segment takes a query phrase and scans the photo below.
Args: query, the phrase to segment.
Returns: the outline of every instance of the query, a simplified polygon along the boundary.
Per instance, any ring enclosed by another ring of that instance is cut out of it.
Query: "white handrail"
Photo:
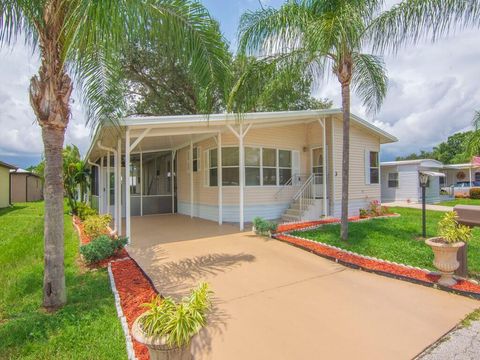
[[[307,174],[293,174],[287,181],[286,183],[282,185],[280,189],[276,192],[274,197],[277,199],[287,188],[291,189],[294,187],[301,187],[304,183],[303,178],[305,178],[308,180],[309,175]]]

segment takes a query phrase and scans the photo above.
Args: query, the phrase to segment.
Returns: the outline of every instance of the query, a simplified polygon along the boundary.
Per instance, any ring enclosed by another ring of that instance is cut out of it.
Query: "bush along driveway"
[[[86,271],[79,265],[78,256],[79,241],[73,230],[71,217],[65,213],[65,266],[68,300],[67,305],[56,313],[48,314],[41,309],[42,295],[43,260],[43,202],[16,204],[14,207],[0,210],[0,282],[2,286],[0,293],[0,359],[126,359],[125,339],[117,315],[109,283],[107,270]]]
[[[436,286],[437,275],[429,272],[434,270],[432,265],[433,253],[418,236],[421,230],[421,211],[414,209],[394,208],[391,210],[402,216],[395,218],[385,218],[351,223],[349,241],[345,242],[340,239],[338,224],[328,224],[313,226],[307,223],[305,229],[298,229],[302,225],[296,225],[297,229],[293,231],[275,235],[279,239],[285,241],[341,263],[366,270],[409,280],[430,286]],[[469,244],[469,269],[472,277],[478,277],[480,273],[480,230],[475,228],[473,240]],[[461,281],[450,290],[480,298],[480,286],[473,280],[471,281]],[[431,211],[427,215],[427,237],[435,236],[437,232],[437,225],[444,213]]]

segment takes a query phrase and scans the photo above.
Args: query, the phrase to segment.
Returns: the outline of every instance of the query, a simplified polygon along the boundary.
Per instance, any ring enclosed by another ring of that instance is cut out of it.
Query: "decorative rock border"
[[[435,288],[465,296],[480,299],[480,287],[477,281],[458,278],[458,283],[451,287],[442,286],[438,284],[439,274],[428,270],[377,258],[359,254],[324,243],[292,235],[291,232],[296,231],[303,231],[316,229],[324,225],[340,223],[340,219],[327,219],[311,222],[288,224],[279,226],[279,230],[273,237],[280,240],[346,266],[352,268],[358,269],[422,285]],[[356,217],[348,218],[353,222],[396,216],[400,215],[393,215],[363,219]]]

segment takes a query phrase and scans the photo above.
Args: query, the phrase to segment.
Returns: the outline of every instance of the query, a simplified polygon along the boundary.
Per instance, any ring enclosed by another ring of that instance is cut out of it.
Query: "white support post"
[[[119,224],[118,219],[118,209],[117,211],[118,205],[117,207],[118,201],[118,174],[117,170],[119,158],[118,153],[116,150],[114,153],[114,166],[113,164],[114,181],[113,186],[114,184],[114,192],[113,211],[114,225],[114,229],[118,234],[118,228]]]
[[[239,165],[239,174],[240,180],[239,178],[240,192],[239,196],[240,198],[240,230],[243,231],[244,229],[244,198],[245,176],[245,166],[244,159],[245,161],[244,152],[244,140],[243,125],[241,122],[239,130],[240,137],[239,140],[239,154],[240,158]]]
[[[110,214],[110,169],[111,171],[110,162],[110,151],[107,151],[107,158],[106,181],[106,196],[107,210],[107,214]]]
[[[141,151],[140,154],[140,216],[143,216],[143,151]]]
[[[100,159],[99,174],[99,200],[98,204],[99,208],[99,213],[102,214],[104,213],[104,203],[105,199],[104,194],[104,158],[103,155]]]
[[[190,144],[190,156],[189,160],[190,176],[190,217],[193,218],[194,201],[193,194],[194,189],[193,174],[193,142],[191,139]]]
[[[217,177],[218,199],[218,222],[220,226],[223,222],[223,187],[222,164],[222,136],[220,132],[218,133],[217,148]]]
[[[131,244],[131,217],[130,200],[131,202],[130,195],[130,129],[128,128],[126,129],[125,146],[125,197],[126,219],[126,235],[128,238],[128,243]]]
[[[323,215],[327,217],[327,205],[328,207],[327,200],[327,158],[326,130],[326,122],[324,117],[321,122],[321,124],[323,129],[322,136],[323,134],[322,141],[322,156],[323,178]]]
[[[174,150],[172,151],[171,160],[171,183],[172,203],[172,214],[176,213],[175,212],[175,166],[176,150]]]
[[[470,165],[469,172],[469,186],[471,189],[472,185],[472,168]]]
[[[118,235],[122,235],[122,197],[121,192],[122,194],[121,188],[122,184],[121,173],[122,156],[121,149],[121,138],[119,138],[117,142],[117,151],[118,157],[116,173],[117,182],[116,191],[117,195],[116,196],[117,211],[118,223]]]

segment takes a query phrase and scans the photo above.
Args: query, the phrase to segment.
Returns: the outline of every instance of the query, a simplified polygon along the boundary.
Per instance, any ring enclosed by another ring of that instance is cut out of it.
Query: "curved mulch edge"
[[[480,300],[480,286],[468,280],[459,279],[456,285],[449,287],[438,284],[439,275],[428,270],[367,256],[356,253],[330,245],[290,234],[293,231],[299,231],[315,229],[327,224],[333,224],[338,223],[338,219],[327,219],[319,221],[303,223],[303,228],[301,223],[296,223],[293,228],[274,234],[274,238],[312,253],[350,268],[356,269],[425,286],[430,287]],[[351,217],[352,221],[362,221],[365,219],[359,220]]]

